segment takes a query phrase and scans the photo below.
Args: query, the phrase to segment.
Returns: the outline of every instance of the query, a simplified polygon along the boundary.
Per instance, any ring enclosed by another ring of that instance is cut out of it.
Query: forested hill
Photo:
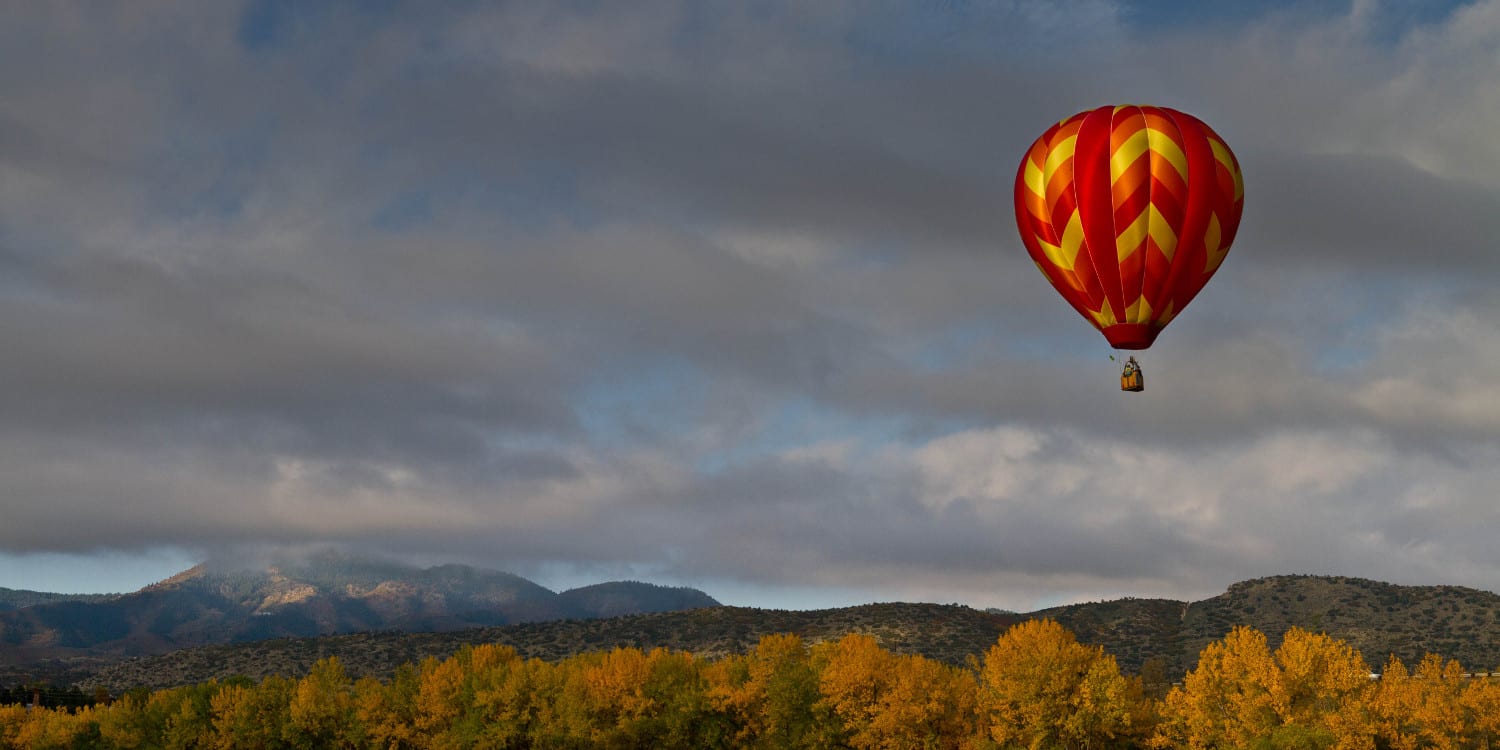
[[[447,657],[466,644],[497,643],[513,646],[522,656],[556,660],[577,653],[625,646],[689,651],[708,658],[751,650],[764,634],[795,633],[810,642],[835,639],[853,631],[871,634],[884,646],[899,653],[914,653],[962,665],[969,655],[983,653],[1019,616],[989,613],[957,605],[893,603],[814,611],[768,610],[722,606],[710,608],[599,619],[542,622],[441,633],[365,633],[315,638],[284,639],[191,649],[119,663],[82,682],[86,687],[103,686],[114,692],[137,686],[161,688],[238,675],[260,678],[268,675],[301,676],[319,659],[337,655],[352,676],[389,676],[397,666],[427,657]]]
[[[1247,625],[1265,633],[1274,648],[1291,626],[1329,634],[1358,649],[1375,672],[1393,654],[1410,666],[1428,652],[1454,659],[1476,671],[1500,670],[1500,596],[1490,592],[1455,586],[1405,586],[1347,577],[1275,576],[1236,583],[1220,596],[1192,603],[1157,599],[1131,599],[1063,606],[1026,615],[1056,619],[1084,642],[1098,644],[1117,657],[1123,670],[1135,670],[1149,657],[1161,657],[1174,675],[1191,668],[1202,648],[1238,625]]]
[[[0,611],[10,611],[38,605],[66,602],[106,602],[118,597],[118,594],[65,594],[13,589],[0,587]]]
[[[1401,586],[1353,578],[1282,576],[1239,582],[1217,597],[1195,602],[1154,599],[1130,599],[1073,605],[1023,614],[981,611],[957,605],[883,604],[814,611],[791,611],[720,607],[595,620],[572,620],[474,629],[444,633],[368,633],[318,638],[284,639],[191,649],[122,663],[103,670],[84,683],[116,690],[133,686],[165,687],[230,676],[301,675],[319,658],[336,654],[354,675],[389,675],[398,665],[431,656],[445,657],[467,643],[500,643],[514,646],[523,656],[558,659],[580,652],[627,646],[681,650],[709,657],[747,651],[766,633],[794,633],[813,643],[857,631],[873,635],[886,650],[960,664],[983,653],[1008,626],[1027,618],[1054,618],[1086,643],[1102,645],[1128,673],[1139,671],[1147,659],[1158,658],[1173,678],[1191,668],[1203,647],[1238,625],[1248,625],[1268,635],[1274,647],[1291,625],[1326,633],[1357,648],[1376,672],[1392,653],[1411,666],[1429,652],[1458,661],[1475,672],[1500,669],[1500,595],[1453,586]]]

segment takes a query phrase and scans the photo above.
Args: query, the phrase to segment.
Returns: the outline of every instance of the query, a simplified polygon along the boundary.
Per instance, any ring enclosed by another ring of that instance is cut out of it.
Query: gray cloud
[[[160,5],[105,10],[59,3],[0,11],[0,504],[0,552],[339,544],[530,570],[560,564],[774,586],[808,585],[1002,605],[1108,594],[1199,595],[1252,575],[1307,571],[1483,585],[1500,566],[1481,542],[1499,424],[1500,341],[1492,334],[1496,181],[1495,2],[1416,17],[1375,8],[1151,22],[1151,7],[1100,2],[769,6],[760,11],[658,2],[586,11],[529,3],[471,9]],[[1178,105],[1211,121],[1238,152],[1248,181],[1245,225],[1223,273],[1145,356],[1149,390],[1122,398],[1103,341],[1048,289],[1016,241],[1009,193],[1021,150],[1055,119],[1112,100]]]

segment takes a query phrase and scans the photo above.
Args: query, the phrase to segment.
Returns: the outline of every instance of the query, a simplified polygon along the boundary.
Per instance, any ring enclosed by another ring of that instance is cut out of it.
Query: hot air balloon
[[[1057,292],[1117,349],[1147,349],[1217,271],[1234,238],[1243,210],[1243,181],[1237,161],[1223,139],[1198,118],[1166,107],[1106,106],[1076,114],[1052,126],[1033,143],[1020,164],[1015,183],[1015,206],[1019,233],[1031,257]],[[1127,366],[1134,378],[1122,377],[1122,389],[1141,390],[1140,369],[1133,356]]]

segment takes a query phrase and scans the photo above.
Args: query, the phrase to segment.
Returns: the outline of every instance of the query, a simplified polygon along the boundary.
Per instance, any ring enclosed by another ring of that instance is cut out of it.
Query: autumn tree
[[[293,747],[324,749],[354,747],[360,744],[354,734],[355,709],[352,683],[338,657],[328,657],[315,663],[307,676],[298,681],[292,694],[287,714],[286,736]]]
[[[641,689],[652,703],[653,711],[638,723],[635,729],[636,736],[658,748],[683,748],[689,750],[726,747],[733,735],[733,727],[727,716],[713,707],[708,695],[708,681],[704,672],[705,662],[687,653],[655,648],[648,656],[646,682]]]
[[[1282,747],[1337,747],[1348,750],[1367,747],[1370,734],[1360,725],[1346,721],[1346,717],[1361,712],[1369,684],[1370,669],[1358,651],[1346,643],[1324,634],[1291,628],[1274,654],[1279,676],[1271,687],[1272,705],[1281,723],[1272,734],[1272,742]]]
[[[354,698],[355,720],[369,746],[383,750],[415,750],[419,748],[415,717],[419,680],[416,667],[410,664],[404,664],[397,668],[389,682],[384,683],[373,677],[363,677],[354,684]]]
[[[1460,697],[1460,702],[1470,722],[1468,740],[1471,747],[1492,748],[1500,748],[1500,680],[1480,677],[1469,681]]]
[[[1394,657],[1389,660],[1370,704],[1370,712],[1378,742],[1395,750],[1466,748],[1479,746],[1470,743],[1470,731],[1480,722],[1467,711],[1463,698],[1466,687],[1462,668],[1457,661],[1446,661],[1434,654],[1427,654],[1413,673]]]
[[[10,748],[17,747],[16,739],[27,717],[27,710],[22,704],[0,704],[0,747]]]
[[[1138,682],[1121,675],[1114,657],[1104,653],[1102,647],[1084,645],[1054,620],[1029,620],[1012,627],[986,652],[981,673],[979,708],[991,739],[1003,747],[1060,748],[1096,748],[1127,744],[1149,731],[1151,711]]]
[[[570,675],[563,693],[568,704],[560,711],[570,725],[570,735],[582,739],[595,746],[630,746],[628,739],[633,733],[635,724],[653,712],[653,701],[645,694],[644,687],[649,669],[646,656],[638,649],[618,648],[612,651],[588,654],[572,659]]]
[[[562,669],[539,659],[522,660],[518,658],[477,673],[473,676],[474,708],[483,724],[476,739],[476,746],[497,749],[565,746],[569,741],[568,729],[558,717],[558,703],[563,684]]]
[[[100,728],[101,744],[105,747],[126,750],[161,747],[167,719],[174,708],[166,701],[157,700],[156,695],[142,688],[128,691],[111,705],[107,711],[98,712],[97,720]]]
[[[1166,697],[1163,722],[1153,743],[1159,747],[1216,748],[1220,747],[1317,748],[1358,748],[1368,744],[1357,722],[1329,720],[1359,708],[1370,672],[1358,652],[1336,639],[1297,628],[1290,629],[1274,655],[1269,649],[1264,635],[1249,627],[1236,627],[1222,640],[1209,644],[1200,654],[1198,666]]]
[[[764,635],[752,654],[725,659],[711,668],[709,696],[714,708],[728,716],[736,731],[734,746],[753,748],[806,748],[827,746],[840,731],[837,717],[818,705],[820,695],[818,675],[810,663],[808,649],[798,636],[787,634]]]
[[[291,747],[287,734],[288,709],[296,683],[283,677],[273,676],[265,679],[258,685],[246,681],[224,686],[210,700],[213,731],[213,747],[219,750],[268,750]]]
[[[559,670],[561,689],[554,704],[553,721],[566,729],[568,739],[585,742],[589,747],[637,747],[697,749],[726,746],[736,732],[726,716],[710,701],[703,663],[689,654],[659,649],[646,653],[634,648],[619,648],[612,651],[581,655],[564,661]]]
[[[212,746],[213,742],[212,699],[222,686],[217,680],[204,684],[184,687],[153,694],[148,704],[154,714],[163,709],[170,711],[161,730],[162,744],[167,750],[195,750]],[[152,747],[153,743],[148,739],[145,747]]]
[[[814,662],[819,673],[819,685],[823,704],[839,717],[846,731],[849,745],[855,748],[879,747],[880,738],[873,726],[890,694],[890,685],[896,665],[894,656],[879,646],[873,637],[863,634],[850,634],[837,641],[821,644],[813,650]]]
[[[5,747],[22,748],[26,750],[71,750],[75,748],[99,747],[99,729],[91,709],[83,708],[73,712],[61,707],[55,708],[38,707],[26,713]]]
[[[818,645],[814,652],[814,663],[819,672],[821,700],[839,719],[845,732],[844,741],[857,750],[884,748],[958,748],[970,741],[975,733],[976,683],[970,673],[918,656],[898,656],[880,647],[872,636],[852,633],[839,640]]]
[[[467,702],[463,699],[465,668],[459,656],[440,661],[434,658],[425,659],[421,665],[413,719],[420,747],[441,750],[458,746],[447,738],[461,715]]]

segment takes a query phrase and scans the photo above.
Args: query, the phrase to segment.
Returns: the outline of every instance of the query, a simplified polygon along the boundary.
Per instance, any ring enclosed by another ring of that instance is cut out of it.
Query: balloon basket
[[[1143,374],[1139,365],[1132,355],[1124,366],[1121,376],[1121,391],[1140,392],[1144,390]]]

